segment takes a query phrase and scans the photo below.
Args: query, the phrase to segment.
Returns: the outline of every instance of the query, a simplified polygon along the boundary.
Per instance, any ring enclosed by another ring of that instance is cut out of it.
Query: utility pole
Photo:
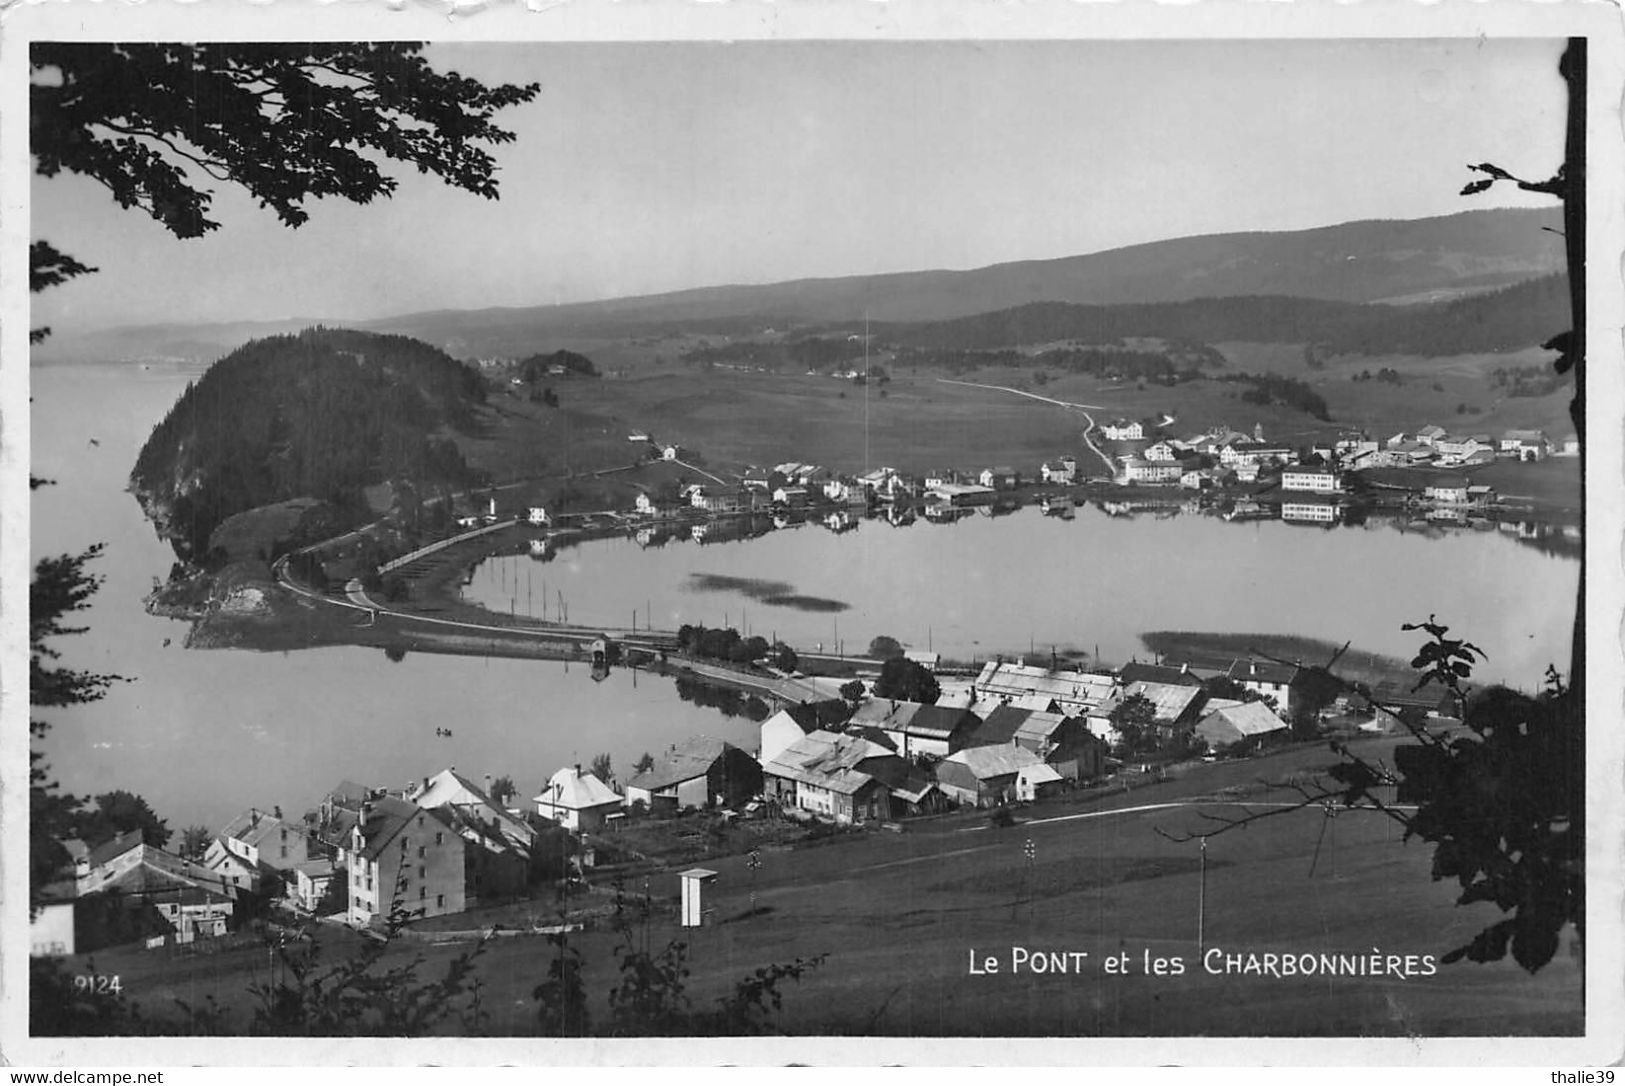
[[[1199,896],[1198,937],[1198,950],[1200,955],[1205,952],[1205,894],[1207,863],[1207,837],[1204,835],[1199,838],[1200,846],[1200,873]]]
[[[1034,893],[1033,880],[1036,858],[1036,846],[1032,838],[1027,838],[1024,845],[1024,853],[1026,861],[1026,884],[1030,921],[1033,904]]]
[[[751,873],[750,894],[750,906],[748,915],[754,916],[757,908],[756,873],[761,866],[761,858],[758,850],[752,849],[747,858],[747,866]]]

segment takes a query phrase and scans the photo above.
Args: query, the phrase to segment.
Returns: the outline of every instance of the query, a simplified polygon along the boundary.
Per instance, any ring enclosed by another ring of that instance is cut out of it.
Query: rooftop
[[[672,748],[658,758],[654,767],[636,775],[627,782],[627,787],[651,791],[666,788],[707,774],[712,766],[732,745],[718,739],[704,736],[694,736]]]
[[[1043,764],[1043,760],[1037,755],[1023,748],[1008,745],[970,747],[949,756],[944,760],[962,765],[981,781],[1001,776],[1012,775],[1029,766]]]
[[[533,800],[538,803],[577,811],[605,805],[619,805],[622,797],[592,773],[581,773],[578,767],[563,767],[551,777],[547,785]]]

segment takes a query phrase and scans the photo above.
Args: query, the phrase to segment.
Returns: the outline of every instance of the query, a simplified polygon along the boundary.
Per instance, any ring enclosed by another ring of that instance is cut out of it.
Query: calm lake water
[[[1082,508],[1074,521],[1019,514],[897,529],[872,521],[841,536],[811,525],[746,541],[644,548],[626,538],[566,548],[545,564],[523,556],[486,562],[466,592],[495,609],[553,613],[562,594],[572,621],[674,627],[683,622],[741,625],[803,645],[860,652],[877,633],[960,657],[1075,647],[1114,662],[1145,654],[1137,634],[1156,629],[1300,633],[1408,656],[1419,641],[1398,626],[1433,613],[1489,651],[1488,676],[1533,688],[1550,660],[1564,662],[1579,563],[1539,552],[1496,533],[1456,532],[1437,539],[1380,526],[1319,530],[1272,522],[1230,523],[1199,516],[1115,518]],[[174,561],[124,488],[138,448],[196,371],[86,365],[33,371],[33,472],[58,482],[33,493],[31,543],[34,558],[108,544],[93,568],[107,579],[84,618],[91,632],[59,641],[67,664],[131,676],[99,703],[50,713],[49,760],[66,787],[84,794],[122,787],[145,795],[174,830],[196,822],[216,827],[249,805],[301,813],[342,778],[396,786],[451,765],[474,777],[508,774],[527,797],[558,767],[607,750],[623,773],[639,755],[699,732],[754,746],[755,724],[680,700],[672,681],[618,670],[603,684],[559,663],[414,655],[392,664],[377,649],[331,648],[279,654],[182,649],[186,624],[146,615],[140,601]],[[841,601],[846,610],[810,611],[765,602],[773,594]]]
[[[562,547],[551,561],[535,562],[526,554],[483,561],[463,595],[492,609],[540,615],[544,599],[554,616],[561,596],[571,622],[625,626],[632,621],[670,630],[681,624],[731,625],[802,647],[861,653],[879,633],[962,660],[1052,651],[1097,653],[1107,664],[1148,657],[1138,635],[1155,630],[1300,634],[1410,659],[1422,639],[1399,628],[1432,614],[1485,649],[1491,658],[1479,674],[1533,687],[1551,660],[1565,664],[1579,562],[1545,554],[1501,532],[1458,529],[1403,531],[1375,521],[1357,527],[1315,528],[1273,520],[1233,521],[1198,514],[1111,516],[1094,507],[1080,507],[1074,520],[1049,517],[1033,505],[1008,515],[894,527],[876,518],[840,535],[814,523],[736,541],[700,544],[686,538],[647,548],[626,537]]]

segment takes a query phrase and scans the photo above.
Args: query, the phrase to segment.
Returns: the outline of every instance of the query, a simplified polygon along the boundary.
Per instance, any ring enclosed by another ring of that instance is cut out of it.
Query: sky
[[[229,186],[215,186],[219,230],[201,240],[178,241],[141,213],[118,209],[104,189],[81,178],[33,179],[31,231],[101,271],[35,297],[31,323],[90,330],[124,324],[306,318],[358,320],[433,309],[554,304],[711,285],[942,268],[1074,255],[1167,238],[1228,231],[1297,229],[1369,218],[1417,218],[1491,206],[1551,203],[1503,187],[1482,197],[1460,198],[1469,162],[1492,161],[1525,176],[1546,177],[1561,160],[1564,90],[1555,72],[1562,39],[1065,42],[1061,41],[444,44],[429,47],[433,64],[488,81],[541,82],[540,96],[499,116],[518,139],[496,149],[502,198],[492,202],[405,171],[394,199],[361,207],[333,200],[310,204],[311,221],[292,231]]]

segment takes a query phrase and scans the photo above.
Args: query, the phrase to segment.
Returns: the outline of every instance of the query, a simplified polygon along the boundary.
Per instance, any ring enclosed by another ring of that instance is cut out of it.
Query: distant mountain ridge
[[[1558,274],[1527,280],[1493,291],[1423,305],[1392,307],[1276,295],[1249,295],[1171,302],[1104,306],[1041,302],[952,320],[871,326],[874,334],[886,341],[923,349],[977,350],[1073,341],[1095,345],[1145,337],[1209,344],[1232,341],[1312,344],[1330,354],[1407,354],[1434,357],[1459,354],[1504,352],[1539,345],[1571,324],[1567,275]]]
[[[951,320],[1041,302],[1104,305],[1180,302],[1204,298],[1267,295],[1352,303],[1450,297],[1493,289],[1564,270],[1562,244],[1541,227],[1561,225],[1559,209],[1500,209],[1413,220],[1369,220],[1296,231],[1230,233],[1170,239],[1072,257],[1005,263],[969,270],[938,270],[698,288],[663,294],[560,305],[436,311],[344,324],[414,336],[461,357],[495,354],[524,355],[549,347],[548,338],[567,335],[611,338],[674,326],[760,327],[872,320],[899,323]],[[231,347],[244,339],[303,326],[297,322],[243,322],[236,325],[135,328],[76,338],[65,328],[35,352],[41,362],[64,357],[179,353],[212,342]]]

